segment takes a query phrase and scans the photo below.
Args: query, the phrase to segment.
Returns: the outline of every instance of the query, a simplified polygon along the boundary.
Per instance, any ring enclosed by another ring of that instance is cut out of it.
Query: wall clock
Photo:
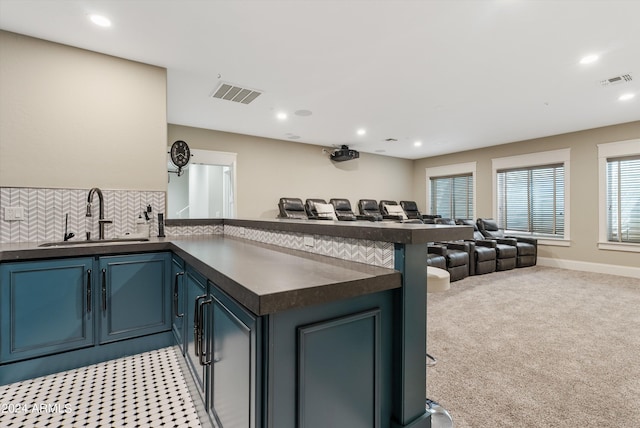
[[[190,159],[191,155],[189,147],[186,142],[181,140],[176,140],[172,145],[170,151],[171,160],[178,168],[180,170],[187,165]]]

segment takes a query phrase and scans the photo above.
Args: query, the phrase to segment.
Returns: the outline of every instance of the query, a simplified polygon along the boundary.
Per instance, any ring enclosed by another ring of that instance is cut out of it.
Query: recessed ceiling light
[[[285,112],[280,112],[275,116],[280,120],[286,120],[288,116]]]
[[[584,57],[580,60],[580,64],[587,65],[585,64],[590,64],[596,62],[599,58],[599,56],[595,54],[591,54]]]
[[[95,15],[90,15],[90,20],[95,24],[102,27],[110,27],[111,25],[111,21],[107,18],[103,16],[93,14]]]
[[[622,95],[617,99],[621,101],[625,101],[633,99],[635,96],[635,94],[633,93],[627,93]]]
[[[415,141],[414,144],[415,147],[419,147],[422,146],[422,142],[420,141]]]
[[[366,130],[362,128],[357,130],[357,135],[362,136],[366,134]]]

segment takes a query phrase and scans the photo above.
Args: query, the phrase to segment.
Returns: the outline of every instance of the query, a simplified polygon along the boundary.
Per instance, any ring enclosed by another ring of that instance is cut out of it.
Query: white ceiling
[[[89,1],[63,0],[0,0],[0,28],[6,30],[168,68],[168,122],[171,123],[326,146],[346,144],[359,151],[413,159],[614,124],[640,120],[640,1],[514,0],[483,1],[445,0],[403,1],[327,0],[323,1],[167,0]],[[253,103],[247,105],[210,98],[220,80],[264,91]],[[105,14],[114,24],[108,29],[97,27],[86,18],[93,13]],[[631,72],[633,81],[604,87],[599,81]],[[582,56],[593,53],[600,55],[600,61],[589,65],[578,64]],[[636,98],[622,103],[617,97],[626,92],[636,93]],[[275,116],[280,111],[288,112],[288,119],[280,122]],[[311,110],[311,116],[295,115],[296,110]],[[355,135],[358,128],[366,128],[365,136]],[[398,142],[383,141],[394,137]]]

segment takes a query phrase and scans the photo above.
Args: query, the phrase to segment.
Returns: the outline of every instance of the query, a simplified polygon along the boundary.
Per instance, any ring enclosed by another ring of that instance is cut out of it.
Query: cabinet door
[[[170,253],[152,253],[122,256],[102,257],[98,260],[100,269],[98,300],[100,308],[100,344],[169,330],[171,325],[170,272]]]
[[[256,403],[255,399],[256,365],[256,318],[217,288],[211,287],[213,291],[213,328],[211,358],[213,362],[211,377],[212,390],[210,407],[212,415],[220,427],[256,427]]]
[[[177,344],[179,345],[180,351],[184,354],[185,327],[186,297],[184,282],[184,277],[185,273],[184,262],[179,258],[173,255],[171,266],[172,266],[171,277],[173,282],[172,287],[172,330]]]
[[[13,263],[0,265],[0,361],[5,362],[60,352],[92,345],[94,340],[92,316],[96,308],[92,307],[91,289],[92,285],[91,272],[93,262],[91,258],[76,258],[71,259]]]
[[[188,366],[192,374],[195,384],[204,403],[207,390],[206,382],[208,370],[208,365],[201,364],[203,357],[202,350],[203,352],[204,341],[198,341],[195,332],[195,322],[198,318],[198,309],[200,304],[207,299],[208,286],[205,278],[193,269],[187,266],[184,279],[185,283],[187,295],[185,313],[186,321],[186,345],[185,354]],[[202,315],[202,319],[210,319],[208,309],[210,305],[200,307],[205,311]]]

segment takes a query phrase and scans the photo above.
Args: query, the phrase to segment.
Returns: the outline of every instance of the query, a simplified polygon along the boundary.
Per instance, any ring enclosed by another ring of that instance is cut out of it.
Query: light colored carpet
[[[427,368],[427,396],[437,401],[453,415],[455,428],[538,427],[595,427],[640,428],[640,279],[543,267],[530,267],[466,278],[452,283],[450,291],[429,294],[427,299],[428,317],[428,350],[439,360],[436,366]]]

